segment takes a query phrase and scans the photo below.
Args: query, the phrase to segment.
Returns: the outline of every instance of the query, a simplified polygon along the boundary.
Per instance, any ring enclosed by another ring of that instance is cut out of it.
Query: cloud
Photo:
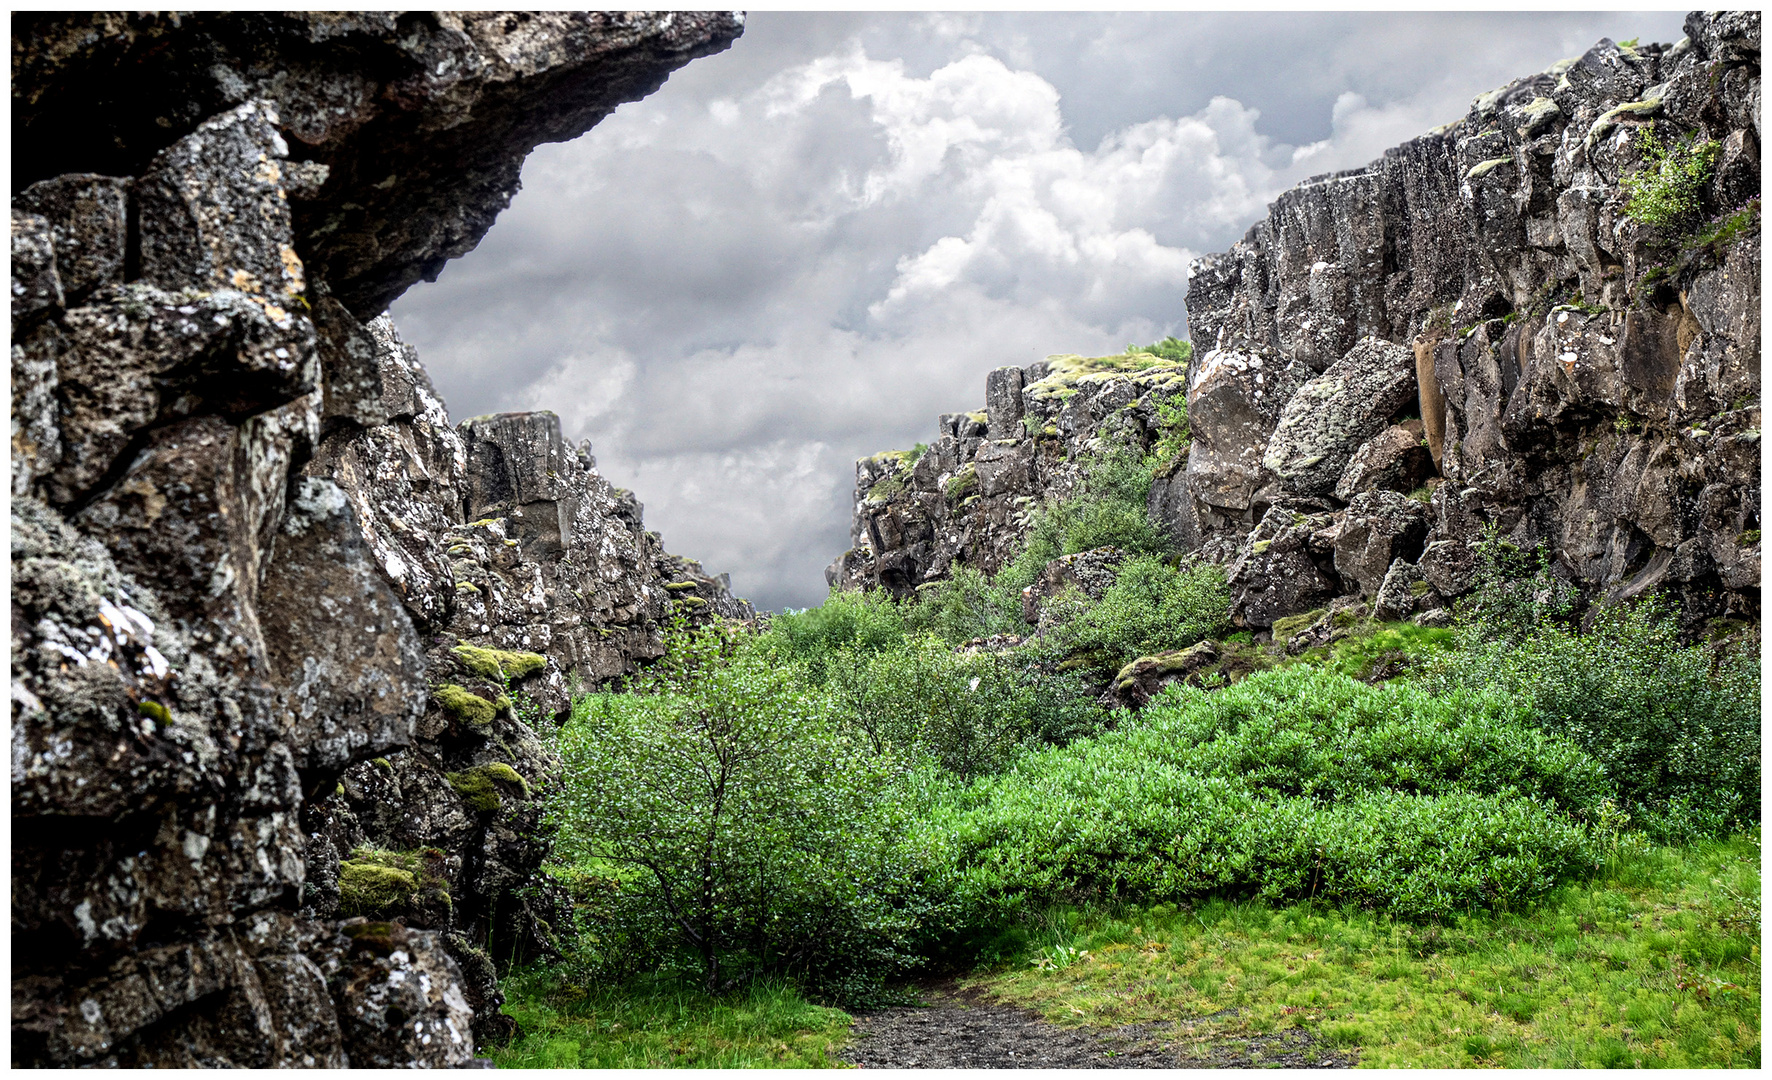
[[[396,303],[393,313],[457,415],[551,407],[571,438],[592,438],[603,471],[646,503],[648,526],[766,607],[817,603],[824,591],[821,568],[847,547],[854,458],[933,437],[936,414],[981,406],[986,371],[1060,352],[1099,353],[1185,331],[1186,263],[1241,236],[1282,189],[1313,173],[1350,167],[1461,113],[1475,94],[1592,43],[1600,16],[1198,15],[757,15],[731,52],[691,63],[648,100],[624,106],[580,140],[538,148],[524,167],[522,191],[478,249]]]

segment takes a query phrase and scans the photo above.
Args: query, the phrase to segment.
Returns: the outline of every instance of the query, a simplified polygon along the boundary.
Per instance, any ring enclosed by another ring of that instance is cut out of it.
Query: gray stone
[[[1261,458],[1261,465],[1278,476],[1286,489],[1304,495],[1329,495],[1357,447],[1386,427],[1392,414],[1418,398],[1412,350],[1368,337],[1320,375],[1301,386],[1287,402]]]
[[[1024,371],[1018,367],[1001,367],[991,371],[987,377],[986,395],[988,423],[987,437],[991,439],[1018,439],[1024,434],[1021,423],[1024,412],[1022,394]]]
[[[1363,491],[1384,490],[1406,494],[1423,486],[1435,473],[1434,462],[1426,444],[1421,420],[1412,420],[1388,427],[1361,445],[1350,458],[1335,486],[1334,494],[1337,499],[1347,501]]]
[[[1310,611],[1342,593],[1340,582],[1324,564],[1332,565],[1333,549],[1324,534],[1333,524],[1329,515],[1307,515],[1279,506],[1271,507],[1246,540],[1241,552],[1226,570],[1231,596],[1230,620],[1240,628],[1267,629],[1276,620]]]
[[[1428,530],[1427,507],[1392,491],[1374,490],[1355,495],[1350,501],[1335,541],[1334,566],[1343,581],[1355,587],[1361,596],[1372,597],[1377,594],[1395,560],[1412,561],[1419,556]]]
[[[46,218],[21,211],[14,207],[11,219],[11,316],[16,330],[64,306],[64,292],[56,265],[52,227]]]
[[[129,184],[127,179],[89,174],[70,174],[32,184],[17,196],[15,207],[46,219],[52,228],[58,273],[70,304],[75,304],[100,287],[124,282]]]

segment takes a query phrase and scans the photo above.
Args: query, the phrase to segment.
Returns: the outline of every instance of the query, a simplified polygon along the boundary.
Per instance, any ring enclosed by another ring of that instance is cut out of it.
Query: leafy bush
[[[1191,343],[1170,336],[1160,341],[1146,346],[1128,345],[1127,354],[1142,353],[1153,355],[1177,364],[1185,364],[1190,360],[1192,353]]]
[[[904,628],[908,631],[933,634],[956,646],[975,638],[1001,634],[1018,634],[1026,631],[1019,592],[1009,590],[1006,584],[994,584],[975,568],[963,565],[954,565],[948,578],[919,587],[912,602],[901,607]]]
[[[951,838],[956,877],[978,918],[1001,917],[1026,905],[1095,894],[1172,900],[1218,893],[1346,901],[1410,916],[1441,916],[1469,908],[1524,903],[1592,860],[1586,829],[1557,810],[1556,800],[1591,801],[1606,784],[1573,747],[1524,725],[1507,702],[1475,694],[1439,699],[1424,693],[1369,687],[1331,673],[1296,670],[1259,674],[1216,694],[1175,688],[1119,730],[1025,757],[1005,775],[978,781],[935,810],[925,828]]]
[[[1072,592],[1052,600],[1059,623],[1047,636],[1046,648],[1060,654],[1093,657],[1088,666],[1111,673],[1136,657],[1189,646],[1228,627],[1229,596],[1223,569],[1207,562],[1175,567],[1156,557],[1147,555],[1126,560],[1119,568],[1118,577],[1097,602],[1091,603]]]
[[[995,583],[1018,597],[1021,589],[1032,583],[1053,558],[1110,545],[1137,554],[1168,554],[1174,546],[1166,531],[1149,519],[1148,502],[1153,467],[1124,445],[1112,446],[1095,458],[1084,472],[1080,491],[1072,497],[1040,508],[1032,514],[1026,544],[1016,559],[1000,571]]]
[[[1637,220],[1654,226],[1676,228],[1686,225],[1701,212],[1704,189],[1713,171],[1721,145],[1713,139],[1697,143],[1689,136],[1667,149],[1654,135],[1655,124],[1651,123],[1639,129],[1635,146],[1643,156],[1644,164],[1634,172],[1620,178],[1620,185],[1629,195],[1625,213]]]
[[[1662,838],[1721,833],[1760,819],[1760,676],[1757,658],[1734,654],[1718,658],[1702,646],[1680,647],[1675,622],[1658,602],[1596,608],[1586,634],[1550,618],[1496,617],[1496,607],[1467,616],[1458,627],[1459,648],[1438,658],[1426,676],[1432,688],[1442,691],[1457,686],[1492,687],[1518,696],[1532,707],[1540,725],[1573,741],[1605,769],[1639,826]]]
[[[1572,742],[1537,729],[1530,708],[1503,693],[1458,689],[1439,695],[1405,682],[1379,690],[1329,671],[1294,666],[1253,676],[1231,687],[1210,693],[1179,686],[1158,697],[1122,739],[1127,750],[1170,760],[1198,775],[1236,778],[1258,790],[1331,802],[1382,790],[1438,795],[1459,792],[1524,795],[1571,810],[1592,811],[1613,791],[1604,771]]]
[[[694,974],[704,991],[718,992],[770,974],[792,978],[816,993],[852,1003],[876,996],[886,977],[917,962],[905,945],[915,924],[914,906],[904,897],[920,876],[899,841],[906,825],[902,805],[888,795],[901,771],[892,754],[877,752],[841,724],[829,698],[796,682],[795,672],[749,644],[706,630],[678,636],[660,673],[639,680],[640,693],[582,697],[557,739],[565,780],[550,810],[560,827],[559,852],[577,864],[579,891],[597,892],[601,914],[586,963],[595,969],[653,968]]]
[[[952,775],[969,778],[1000,770],[1028,748],[1041,743],[1060,743],[1098,729],[1105,716],[1074,677],[1047,675],[1018,654],[983,653],[971,656],[959,655],[938,637],[914,637],[899,648],[867,654],[848,654],[830,665],[829,688],[879,751],[891,750],[926,759]]]
[[[848,592],[834,590],[820,607],[774,615],[762,646],[783,661],[804,663],[814,685],[824,683],[830,657],[841,651],[871,652],[898,645],[904,640],[904,621],[898,605],[886,591]]]

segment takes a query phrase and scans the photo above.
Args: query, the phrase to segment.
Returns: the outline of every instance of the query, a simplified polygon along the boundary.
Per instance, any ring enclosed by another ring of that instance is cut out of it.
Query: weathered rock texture
[[[1692,13],[1680,44],[1625,47],[1605,39],[1588,52],[1478,98],[1465,118],[1392,150],[1365,168],[1313,179],[1283,194],[1238,245],[1193,264],[1187,301],[1193,350],[1184,387],[1193,437],[1184,472],[1156,480],[1149,509],[1183,547],[1228,567],[1236,623],[1258,631],[1340,596],[1359,596],[1396,614],[1431,618],[1472,587],[1476,544],[1491,531],[1522,548],[1545,547],[1561,574],[1596,595],[1672,594],[1688,630],[1718,616],[1760,617],[1760,13]],[[828,573],[834,583],[908,590],[962,561],[991,572],[1019,543],[1014,500],[1062,497],[1057,460],[1092,451],[1060,420],[1047,439],[965,442],[1009,432],[1014,380],[992,375],[988,416],[974,413],[912,469],[888,454],[859,463],[854,548]],[[1715,166],[1699,213],[1678,227],[1651,227],[1627,215],[1624,179],[1647,164],[1639,141],[1649,129],[1665,146],[1714,144]],[[976,470],[975,502],[945,501],[931,483],[965,466]],[[1091,421],[1149,394],[1122,376],[1125,389],[1103,394]]]
[[[530,878],[548,848],[535,798],[554,765],[532,729],[565,709],[570,682],[603,680],[658,652],[660,625],[671,613],[747,615],[720,581],[663,552],[631,496],[613,490],[547,414],[488,417],[453,428],[416,359],[378,312],[404,288],[475,244],[514,191],[522,158],[537,142],[574,136],[693,57],[723,48],[741,29],[732,15],[101,14],[18,15],[13,24],[12,622],[13,1058],[15,1065],[458,1066],[500,1025],[492,951],[548,948],[548,900]]]
[[[1143,455],[1164,436],[1161,407],[1184,392],[1184,367],[1151,356],[1090,358],[1062,354],[1023,368],[999,368],[988,375],[986,411],[941,416],[935,441],[919,455],[893,450],[857,461],[852,547],[826,569],[827,583],[840,588],[884,588],[900,596],[946,576],[954,565],[968,565],[992,575],[1018,553],[1026,532],[1029,511],[1043,500],[1073,494],[1088,462],[1115,445]]]

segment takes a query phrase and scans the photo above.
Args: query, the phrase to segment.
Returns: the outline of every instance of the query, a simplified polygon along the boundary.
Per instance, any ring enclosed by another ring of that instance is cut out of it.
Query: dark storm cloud
[[[1104,352],[1186,330],[1182,300],[1187,260],[1236,240],[1283,188],[1313,173],[1361,164],[1388,146],[1463,114],[1472,96],[1585,49],[1601,36],[1675,40],[1681,17],[1672,14],[890,15],[758,13],[730,52],[691,63],[648,100],[624,106],[581,140],[537,149],[524,169],[524,189],[478,249],[396,303],[393,313],[457,415],[551,407],[572,437],[593,438],[603,471],[646,501],[648,525],[766,607],[815,603],[823,594],[822,566],[847,546],[854,457],[932,437],[936,413],[981,407],[984,372],[1057,352]]]

